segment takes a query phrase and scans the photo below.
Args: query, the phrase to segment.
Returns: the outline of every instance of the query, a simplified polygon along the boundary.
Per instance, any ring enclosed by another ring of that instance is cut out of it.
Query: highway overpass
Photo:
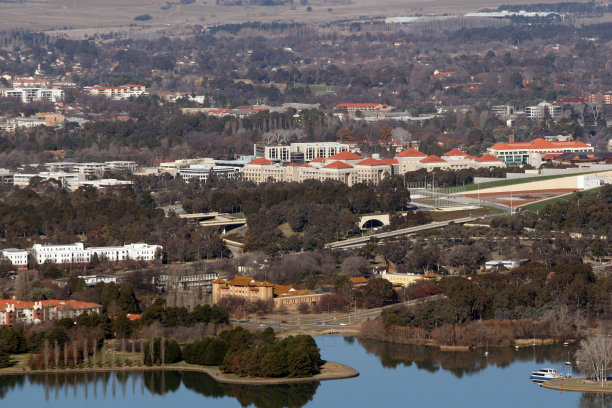
[[[434,222],[428,224],[381,233],[339,241],[326,244],[326,248],[335,249],[346,249],[363,247],[373,238],[380,240],[390,238],[417,233],[417,232],[444,227],[451,223],[462,224],[474,221],[483,217],[465,217],[462,218],[444,221]]]

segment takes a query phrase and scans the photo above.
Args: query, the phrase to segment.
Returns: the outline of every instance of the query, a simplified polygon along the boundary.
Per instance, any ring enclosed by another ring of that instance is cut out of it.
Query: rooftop
[[[328,156],[328,160],[361,160],[365,159],[361,156],[347,151],[343,151],[343,152],[338,153],[329,157]]]
[[[431,155],[419,161],[422,163],[443,163],[447,162],[443,159],[435,155]]]
[[[427,154],[423,153],[416,149],[411,147],[401,152],[396,155],[398,157],[427,157]]]

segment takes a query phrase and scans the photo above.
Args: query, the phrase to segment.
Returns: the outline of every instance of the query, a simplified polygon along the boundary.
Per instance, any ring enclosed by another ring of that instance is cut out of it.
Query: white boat
[[[536,371],[532,371],[530,378],[535,381],[545,381],[563,377],[562,374],[555,369],[549,368],[542,368]]]

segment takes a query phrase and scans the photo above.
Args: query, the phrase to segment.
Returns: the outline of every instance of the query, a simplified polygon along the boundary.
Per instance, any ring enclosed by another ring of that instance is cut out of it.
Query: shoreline
[[[487,348],[484,346],[456,345],[450,345],[440,344],[430,339],[421,341],[399,342],[378,337],[363,336],[359,334],[355,334],[356,337],[366,340],[375,340],[394,344],[411,345],[431,347],[440,349],[442,351],[454,351],[456,352],[471,351]],[[498,349],[512,348],[517,349],[538,346],[545,346],[564,343],[565,342],[574,343],[578,340],[573,339],[567,340],[558,340],[547,338],[549,339],[534,339],[515,339],[514,344],[506,345],[489,345],[488,348],[493,350]]]
[[[592,393],[603,394],[612,394],[612,383],[605,382],[603,388],[600,383],[588,380],[584,377],[573,377],[571,378],[562,378],[546,381],[541,384],[541,387],[551,390],[574,392]]]
[[[52,374],[81,374],[94,373],[117,372],[160,371],[185,371],[205,373],[218,382],[229,384],[250,385],[276,385],[336,380],[352,378],[361,374],[354,368],[344,364],[331,361],[326,361],[321,368],[321,373],[315,375],[311,377],[291,378],[236,378],[230,377],[224,374],[219,370],[211,367],[192,365],[178,365],[123,367],[76,368],[70,369],[16,370],[18,369],[0,371],[0,376],[11,375]]]

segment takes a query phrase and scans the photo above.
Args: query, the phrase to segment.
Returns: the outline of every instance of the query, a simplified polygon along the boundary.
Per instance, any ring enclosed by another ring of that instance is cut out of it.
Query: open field
[[[531,0],[475,0],[468,2],[461,0],[424,1],[420,0],[390,0],[385,2],[383,11],[380,2],[372,0],[312,0],[307,4],[313,9],[307,12],[307,7],[296,2],[292,5],[280,6],[233,6],[217,5],[215,0],[198,0],[191,4],[182,4],[175,2],[166,11],[160,8],[167,5],[165,0],[135,0],[128,2],[116,0],[87,0],[78,2],[74,0],[51,0],[47,1],[28,1],[21,3],[3,3],[0,30],[19,28],[34,30],[57,30],[74,38],[82,38],[89,34],[116,31],[151,32],[159,30],[158,34],[169,33],[187,26],[200,25],[210,25],[251,21],[272,21],[279,20],[318,24],[332,21],[357,18],[361,16],[378,17],[413,15],[417,13],[443,13],[460,14],[488,7],[494,7],[504,4],[514,4],[537,3]],[[148,13],[153,18],[145,22],[133,21],[134,17]],[[538,3],[547,2],[553,3],[557,0],[537,0]]]

